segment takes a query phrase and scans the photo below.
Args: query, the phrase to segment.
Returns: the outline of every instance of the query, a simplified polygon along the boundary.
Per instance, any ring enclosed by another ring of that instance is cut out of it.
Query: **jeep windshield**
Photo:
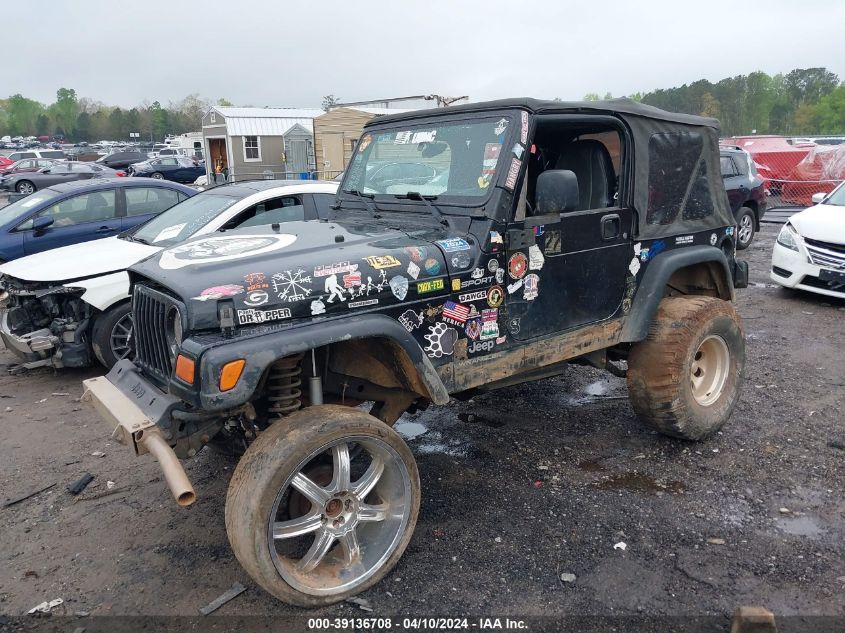
[[[439,204],[466,206],[479,206],[484,203],[496,181],[497,173],[503,169],[510,152],[503,149],[509,137],[512,115],[497,114],[488,117],[457,120],[438,119],[429,123],[413,122],[392,124],[390,129],[368,129],[361,137],[341,188],[342,194],[406,198],[410,192],[437,198]]]

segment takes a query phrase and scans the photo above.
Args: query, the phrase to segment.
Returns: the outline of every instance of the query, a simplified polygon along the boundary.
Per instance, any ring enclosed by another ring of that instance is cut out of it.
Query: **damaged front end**
[[[80,298],[86,289],[68,286],[26,281],[4,276],[0,281],[2,292],[0,296],[0,335],[6,347],[22,360],[18,368],[30,369],[42,366],[61,367],[85,367],[92,363],[89,330],[93,308]]]

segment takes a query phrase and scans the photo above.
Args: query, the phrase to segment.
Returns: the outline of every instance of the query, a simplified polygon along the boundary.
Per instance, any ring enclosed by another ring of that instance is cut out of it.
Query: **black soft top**
[[[551,114],[575,114],[612,116],[622,121],[629,130],[633,146],[633,205],[638,217],[639,237],[654,238],[713,229],[735,225],[721,177],[719,143],[719,123],[716,119],[669,112],[625,98],[597,101],[571,102],[541,100],[529,98],[515,98],[416,111],[379,117],[370,121],[365,127],[380,126],[433,117],[511,110],[524,110],[536,115]]]

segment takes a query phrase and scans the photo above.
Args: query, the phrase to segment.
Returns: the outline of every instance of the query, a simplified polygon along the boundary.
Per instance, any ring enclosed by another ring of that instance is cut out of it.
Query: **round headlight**
[[[167,342],[172,359],[175,359],[181,345],[183,337],[183,331],[181,314],[177,308],[174,306],[169,308],[166,316],[165,329],[165,333]]]

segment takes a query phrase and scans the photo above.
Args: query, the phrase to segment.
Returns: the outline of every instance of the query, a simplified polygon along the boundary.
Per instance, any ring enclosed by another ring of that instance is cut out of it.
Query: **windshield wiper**
[[[378,213],[375,205],[372,201],[374,198],[374,194],[362,192],[358,190],[353,189],[351,190],[343,190],[343,193],[348,193],[357,196],[365,205],[370,212],[373,218],[378,219],[381,217]],[[339,198],[331,208],[335,210],[339,209],[341,205],[340,205]]]
[[[442,225],[448,225],[448,222],[445,218],[442,213],[431,201],[439,199],[437,195],[425,196],[417,192],[408,191],[407,194],[398,194],[393,197],[400,199],[405,199],[417,201],[422,201],[430,210],[433,217]]]

